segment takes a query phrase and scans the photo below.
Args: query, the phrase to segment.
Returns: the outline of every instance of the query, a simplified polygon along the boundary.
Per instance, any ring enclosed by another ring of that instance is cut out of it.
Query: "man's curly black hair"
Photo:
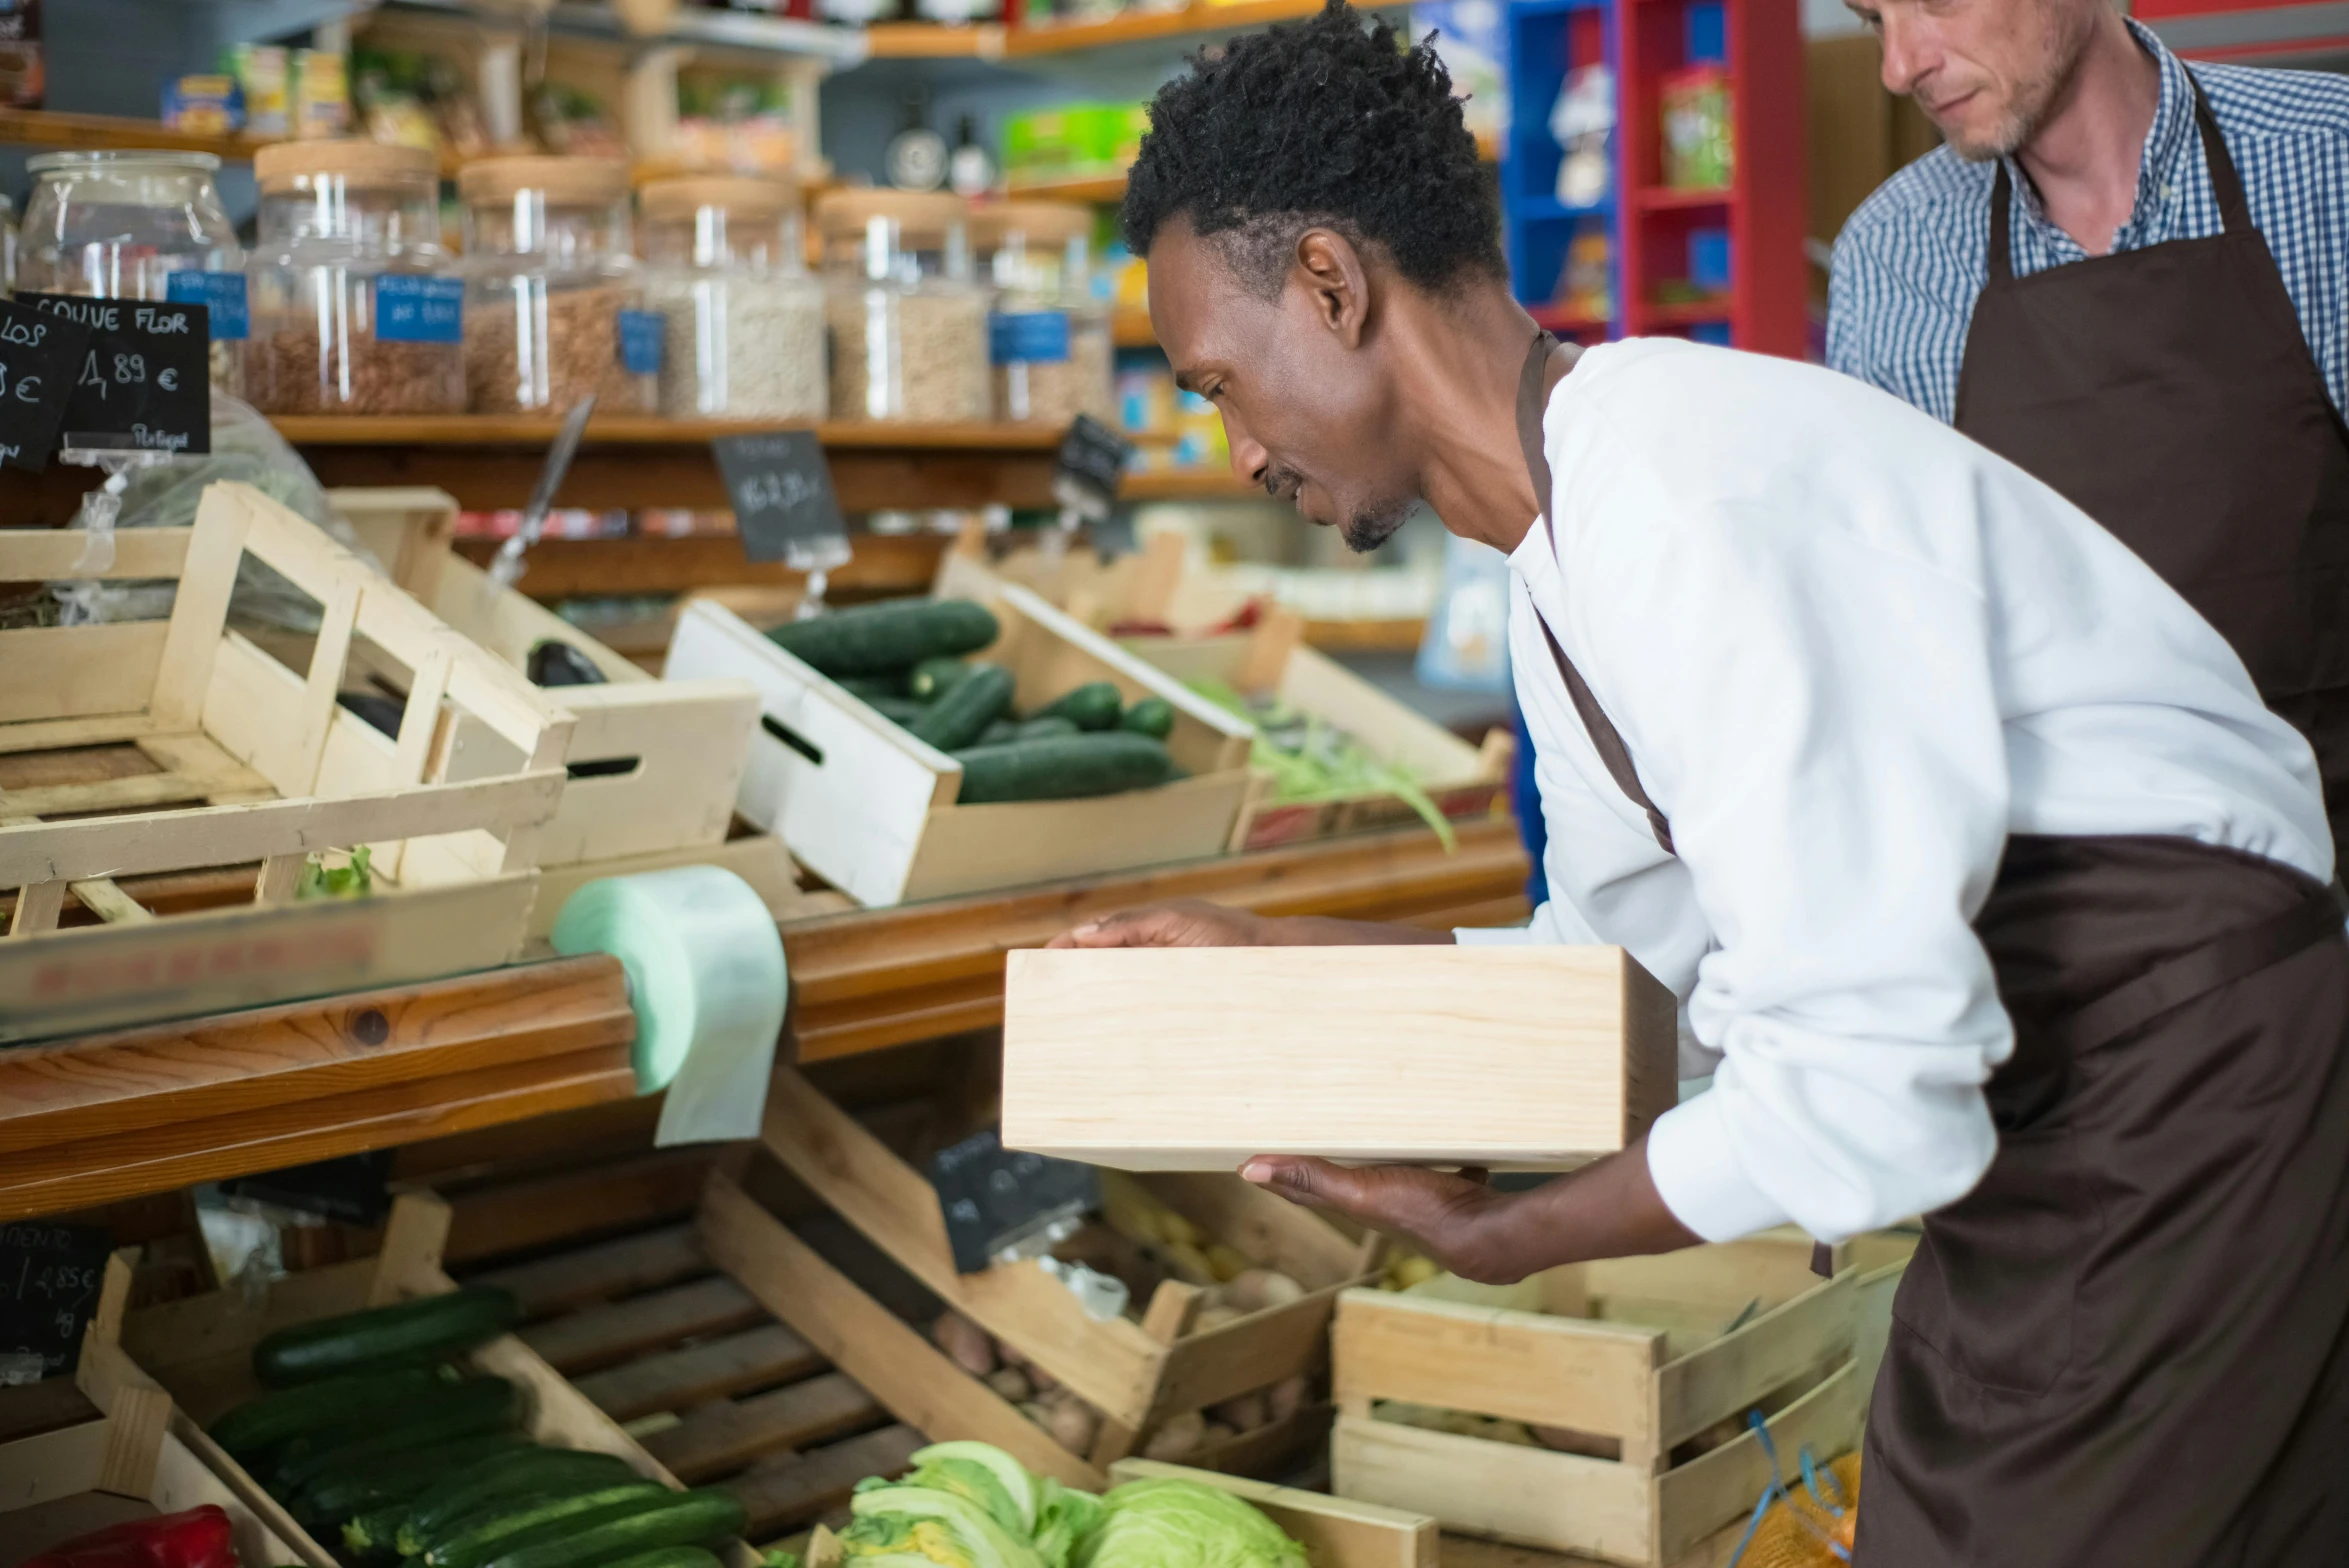
[[[1184,214],[1201,237],[1221,236],[1219,247],[1250,287],[1269,298],[1280,293],[1297,235],[1318,224],[1383,249],[1407,280],[1435,290],[1471,271],[1505,279],[1496,191],[1484,170],[1444,66],[1428,42],[1407,48],[1384,20],[1367,27],[1344,0],[1331,0],[1318,16],[1231,40],[1221,53],[1194,56],[1189,72],[1162,87],[1151,107],[1151,125],[1130,175],[1121,219],[1129,248],[1143,256],[1165,223]]]

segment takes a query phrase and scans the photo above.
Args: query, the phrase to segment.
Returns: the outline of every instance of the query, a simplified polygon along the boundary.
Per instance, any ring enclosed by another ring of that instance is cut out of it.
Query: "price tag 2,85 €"
[[[88,327],[12,302],[0,301],[0,464],[40,471],[55,450],[71,387],[91,335]]]
[[[89,298],[22,292],[17,301],[89,328],[91,335],[73,379],[63,418],[63,445],[71,448],[209,452],[209,326],[206,308],[201,304]]]
[[[52,1375],[76,1366],[83,1331],[97,1307],[112,1242],[104,1227],[37,1220],[0,1225],[0,1350],[39,1355]]]
[[[745,556],[752,561],[784,561],[801,568],[830,566],[847,559],[846,530],[821,445],[813,431],[792,430],[723,436],[712,440],[711,446],[731,499]]]

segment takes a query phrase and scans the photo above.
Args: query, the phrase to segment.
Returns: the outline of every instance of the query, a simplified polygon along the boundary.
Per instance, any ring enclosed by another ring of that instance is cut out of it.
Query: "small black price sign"
[[[73,377],[77,373],[91,332],[85,326],[12,302],[0,301],[0,464],[40,471],[55,449]]]
[[[929,1161],[928,1178],[937,1191],[957,1271],[966,1274],[987,1269],[997,1254],[1059,1221],[1078,1216],[1100,1206],[1099,1170],[1091,1165],[1003,1149],[997,1129],[988,1129],[942,1151]]]
[[[96,1310],[112,1241],[105,1227],[40,1221],[22,1221],[0,1226],[0,1350],[41,1355],[48,1376],[68,1371],[77,1364],[82,1332]]]
[[[712,449],[731,499],[745,556],[752,561],[791,561],[797,565],[829,555],[833,561],[846,558],[846,529],[820,443],[813,431],[797,430],[723,436],[712,440]]]
[[[1099,522],[1107,518],[1113,509],[1125,470],[1134,448],[1125,438],[1089,416],[1080,414],[1066,432],[1058,451],[1053,488],[1056,500],[1089,521]]]
[[[73,374],[62,423],[62,445],[82,449],[209,452],[209,323],[206,308],[201,304],[91,298],[20,292],[18,302],[85,327],[91,334]]]

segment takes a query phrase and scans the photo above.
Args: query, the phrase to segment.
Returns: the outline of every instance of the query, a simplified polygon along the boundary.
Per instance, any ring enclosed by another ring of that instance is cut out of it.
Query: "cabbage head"
[[[840,1537],[844,1561],[851,1568],[1044,1568],[1041,1560],[1023,1539],[1005,1530],[983,1507],[952,1493],[905,1484],[859,1491],[852,1501],[853,1521]]]
[[[1078,1547],[1071,1568],[1310,1568],[1305,1550],[1255,1507],[1229,1493],[1181,1479],[1148,1479],[1126,1483],[1105,1494],[1103,1521]]]
[[[1103,1499],[1091,1493],[1066,1487],[1048,1476],[1040,1481],[1038,1521],[1031,1543],[1048,1568],[1069,1568],[1070,1560],[1080,1541],[1098,1526],[1106,1510]]]

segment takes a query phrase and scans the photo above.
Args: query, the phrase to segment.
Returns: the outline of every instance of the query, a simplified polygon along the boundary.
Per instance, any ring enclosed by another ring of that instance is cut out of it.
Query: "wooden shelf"
[[[374,446],[494,446],[551,443],[561,427],[559,418],[468,414],[415,416],[279,416],[271,422],[295,445]],[[897,424],[867,422],[829,422],[813,427],[827,448],[950,450],[1056,450],[1061,433],[1031,425],[1005,423]],[[771,421],[614,416],[594,418],[587,427],[585,445],[700,445],[722,436],[790,428]]]
[[[1157,342],[1153,326],[1147,310],[1122,308],[1115,311],[1112,318],[1112,337],[1114,345],[1121,348],[1157,347]]]
[[[1005,52],[1005,28],[990,24],[956,26],[918,23],[875,23],[864,30],[868,59],[1001,59]]]
[[[0,145],[96,150],[161,150],[206,152],[228,160],[247,160],[266,142],[236,134],[225,135],[174,130],[157,121],[43,110],[0,109]]]
[[[1129,474],[1120,487],[1120,499],[1127,501],[1271,500],[1262,488],[1223,470],[1163,470]]]
[[[1013,178],[1007,181],[1007,194],[1014,197],[1106,204],[1123,202],[1128,180],[1123,172],[1101,174],[1032,180]],[[1498,139],[1480,132],[1477,138],[1480,160],[1489,165],[1498,161],[1499,154]],[[1242,9],[1238,7],[1218,7],[1219,10]]]
[[[1226,5],[1196,2],[1175,10],[1129,11],[1102,21],[1011,28],[1007,31],[1005,53],[1010,56],[1054,54],[1166,39],[1178,39],[1255,29],[1278,22],[1306,19],[1320,12],[1320,0],[1244,0]],[[1392,9],[1393,0],[1375,1],[1367,9]]]
[[[634,53],[655,45],[686,45],[755,55],[818,58],[844,67],[865,58],[866,42],[862,30],[793,18],[695,6],[676,6],[665,29],[651,37],[631,33],[610,5],[563,0],[546,12],[545,24],[549,32],[577,39],[606,42],[624,53]],[[470,24],[497,21],[473,0],[394,0],[389,10],[454,17]],[[507,25],[516,33],[522,30],[521,11],[539,7],[516,8]]]
[[[520,590],[537,599],[656,596],[724,586],[798,586],[806,575],[778,562],[749,562],[736,536],[706,534],[674,537],[638,536],[610,539],[544,539],[528,552]],[[896,535],[860,534],[851,535],[852,559],[828,576],[827,593],[845,599],[926,593],[951,536],[933,533]],[[469,537],[456,542],[458,554],[485,567],[498,548],[499,540]]]

